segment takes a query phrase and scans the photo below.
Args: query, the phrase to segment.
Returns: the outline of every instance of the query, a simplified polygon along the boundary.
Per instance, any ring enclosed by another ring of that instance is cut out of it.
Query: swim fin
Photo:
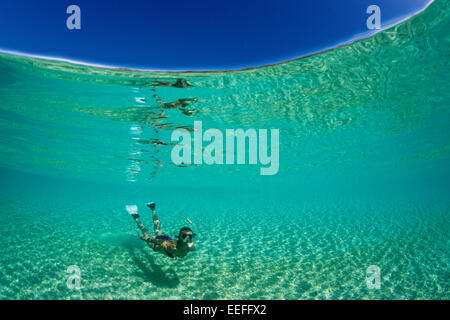
[[[134,217],[134,218],[138,218],[139,217],[138,210],[137,206],[135,205],[126,205],[126,209],[130,215]]]
[[[155,210],[156,204],[153,202],[149,202],[151,203],[147,203],[147,208],[148,206],[151,210]]]

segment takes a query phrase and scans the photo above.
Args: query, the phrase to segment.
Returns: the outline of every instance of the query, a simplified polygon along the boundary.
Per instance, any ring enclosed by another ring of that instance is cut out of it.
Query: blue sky
[[[2,0],[0,4],[0,49],[115,66],[145,69],[176,70],[224,70],[259,66],[295,58],[331,47],[367,32],[366,21],[369,16],[366,12],[367,6],[375,4],[381,8],[382,28],[408,16],[424,7],[430,0],[231,0],[224,1],[212,0],[169,1],[139,0],[57,0],[51,1],[23,0]],[[81,8],[81,30],[68,30],[66,26],[67,7],[74,4]]]

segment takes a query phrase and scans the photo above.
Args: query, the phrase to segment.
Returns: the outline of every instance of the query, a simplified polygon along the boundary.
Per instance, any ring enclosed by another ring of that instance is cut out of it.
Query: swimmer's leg
[[[149,235],[151,235],[147,228],[145,226],[139,219],[138,209],[136,205],[128,205],[127,204],[126,209],[131,216],[132,216],[140,230],[143,232],[144,236],[145,237],[147,237]],[[138,233],[138,234],[141,239],[143,238],[139,235],[139,231]]]
[[[140,230],[142,231],[143,235],[144,236],[139,235],[140,238],[144,240],[143,238],[148,238],[152,237],[151,233],[149,231],[145,226],[139,219],[139,217],[140,216],[136,215],[131,216],[134,218],[137,225]]]
[[[138,217],[133,216],[139,228],[142,232],[143,233],[142,236],[139,232],[139,230],[136,230],[139,238],[144,241],[153,249],[154,249],[154,245],[156,242],[156,237],[151,234],[145,226],[139,219]]]
[[[157,214],[155,209],[156,205],[154,202],[151,202],[146,205],[152,210],[154,227],[154,231],[157,236],[163,235],[163,233],[161,230],[161,225],[160,220]]]

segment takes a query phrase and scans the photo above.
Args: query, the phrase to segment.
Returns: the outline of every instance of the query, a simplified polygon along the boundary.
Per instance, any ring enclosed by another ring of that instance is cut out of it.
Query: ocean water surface
[[[198,73],[149,72],[102,68],[0,53],[0,299],[449,299],[450,166],[449,1],[435,1],[427,10],[405,22],[365,40],[321,54],[275,66],[236,72]],[[280,129],[279,172],[271,176],[260,176],[260,165],[175,165],[171,159],[171,133],[177,128],[192,128],[195,120],[202,121],[203,128],[232,129]],[[164,231],[173,236],[190,218],[196,237],[196,250],[183,259],[173,260],[152,251],[136,235],[136,226],[124,208],[130,204],[138,205],[143,222],[151,228],[151,216],[144,203],[155,200]],[[77,265],[81,272],[81,290],[69,289],[67,267]],[[366,283],[368,266],[380,267],[380,289],[370,289]],[[175,82],[180,77],[192,85],[188,88],[152,87],[156,80]]]

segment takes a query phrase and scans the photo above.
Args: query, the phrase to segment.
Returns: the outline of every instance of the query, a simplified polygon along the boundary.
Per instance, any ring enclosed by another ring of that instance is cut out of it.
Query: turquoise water
[[[161,73],[98,68],[0,53],[0,299],[449,299],[449,258],[450,204],[449,193],[450,161],[449,106],[449,1],[436,1],[426,11],[395,27],[366,40],[319,55],[271,67],[231,73]],[[274,176],[260,176],[259,165],[220,165],[174,166],[170,156],[172,146],[154,142],[169,142],[173,129],[193,126],[194,120],[201,120],[204,128],[232,129],[245,128],[280,129],[280,171]],[[186,224],[186,217],[193,221],[197,250],[183,259],[173,260],[155,253],[136,237],[134,222],[125,211],[125,205],[138,204],[144,223],[151,227],[151,217],[144,206],[147,201],[156,201],[164,232],[172,234]],[[173,81],[181,76],[194,85],[190,88],[148,87],[155,79]],[[81,272],[81,290],[70,290],[66,284],[70,265],[77,265]],[[380,267],[380,289],[369,289],[366,284],[368,266]],[[160,103],[196,98],[183,108],[169,108]]]

